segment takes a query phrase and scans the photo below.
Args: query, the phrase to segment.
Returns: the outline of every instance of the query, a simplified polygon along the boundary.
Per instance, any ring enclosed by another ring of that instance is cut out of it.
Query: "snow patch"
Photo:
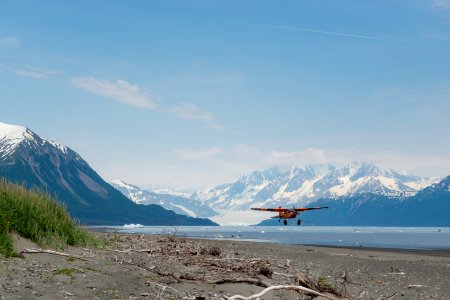
[[[397,184],[396,180],[393,178],[389,178],[381,176],[377,176],[379,177],[374,177],[378,180],[379,180],[382,185],[390,189],[391,190],[400,192],[401,191]]]
[[[69,148],[53,140],[48,140],[40,138],[27,128],[22,126],[11,125],[0,122],[0,152],[2,157],[9,155],[14,152],[19,145],[25,141],[28,141],[29,145],[33,144],[40,146],[46,143],[48,143],[52,146],[57,149],[64,154],[68,154]]]
[[[58,149],[65,154],[69,153],[68,152],[68,148],[65,146],[53,140],[44,140],[47,142]]]
[[[183,211],[189,216],[193,217],[197,217],[197,214],[193,211],[181,205],[173,204],[174,203],[170,204],[174,207],[178,208]],[[163,202],[162,204],[164,204]]]
[[[288,183],[284,183],[286,184],[283,184],[280,188],[273,196],[274,199],[278,199],[283,198],[285,194],[284,194],[286,187],[287,189]],[[288,178],[291,180],[292,178],[293,177]],[[291,175],[292,177],[292,174]]]
[[[141,228],[144,227],[142,224],[126,224],[122,227],[125,229]]]
[[[313,198],[315,197],[314,190],[314,184],[319,181],[322,177],[317,177],[311,180],[305,180],[302,185],[299,189],[291,192],[282,193],[280,198],[276,198],[276,197],[273,199],[289,199],[291,203],[294,203],[298,201],[298,199],[305,198]]]
[[[134,190],[134,187],[133,187],[119,179],[113,179],[115,180],[110,180],[109,182],[116,185],[121,187],[124,188]]]
[[[18,139],[22,138],[28,134],[28,129],[25,127],[21,126],[11,125],[3,123],[0,122],[0,139],[3,138],[7,137],[10,139]]]
[[[18,145],[19,145],[25,140],[33,141],[34,140],[32,132],[25,127],[21,126],[11,125],[3,123],[0,123],[0,152],[2,157],[7,156],[14,152]]]
[[[342,196],[346,194],[348,194],[352,187],[352,183],[350,179],[350,176],[345,176],[340,178],[341,184],[333,187],[329,189],[330,192],[336,196]]]
[[[428,179],[422,179],[418,181],[405,182],[404,184],[414,190],[418,191],[432,185],[433,184],[438,182],[440,180],[437,178],[432,178]]]

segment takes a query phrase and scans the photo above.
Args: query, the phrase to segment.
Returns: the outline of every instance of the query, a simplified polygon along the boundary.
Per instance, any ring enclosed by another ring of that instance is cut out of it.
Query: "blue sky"
[[[118,178],[141,185],[156,184],[195,187],[213,185],[233,180],[244,173],[273,166],[286,166],[311,163],[345,164],[354,161],[369,161],[384,167],[426,176],[450,175],[450,0],[360,1],[76,1],[0,1],[0,121],[29,127],[43,137],[52,138],[76,150],[106,179]]]

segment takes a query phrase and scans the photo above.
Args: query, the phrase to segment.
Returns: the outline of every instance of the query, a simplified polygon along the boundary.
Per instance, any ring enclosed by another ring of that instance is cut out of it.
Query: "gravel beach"
[[[55,250],[67,256],[56,253],[25,253],[40,248],[28,241],[16,236],[16,252],[23,252],[24,258],[0,259],[0,299],[226,299],[238,295],[248,297],[258,293],[271,286],[283,285],[306,286],[333,299],[450,299],[450,251],[429,251],[324,247],[194,239],[175,236],[153,236],[114,234],[98,234],[108,238],[111,242],[101,249],[70,248]],[[277,290],[264,294],[260,299],[327,299],[309,294],[301,294],[295,291]]]

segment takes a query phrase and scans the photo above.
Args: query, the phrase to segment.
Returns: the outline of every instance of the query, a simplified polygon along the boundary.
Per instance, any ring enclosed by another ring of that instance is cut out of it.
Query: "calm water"
[[[268,227],[234,226],[208,227],[186,226],[175,227],[165,226],[126,226],[122,227],[107,227],[105,231],[117,231],[126,233],[151,234],[159,235],[172,234],[176,230],[177,235],[192,237],[229,240],[253,241],[286,244],[301,244],[366,247],[417,249],[450,249],[450,228],[446,227],[439,228],[425,227],[311,227]]]

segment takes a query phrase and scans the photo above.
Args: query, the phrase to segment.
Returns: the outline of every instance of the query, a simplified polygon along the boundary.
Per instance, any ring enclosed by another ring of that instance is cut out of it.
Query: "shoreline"
[[[363,246],[361,247],[343,246],[327,245],[323,245],[305,244],[301,246],[319,247],[322,248],[346,249],[350,250],[373,251],[387,252],[420,255],[434,256],[443,257],[450,257],[450,248],[434,249],[425,249],[403,248],[399,248],[377,247],[367,247]]]
[[[275,240],[243,238],[237,238],[233,236],[229,237],[190,236],[181,234],[178,234],[179,236],[194,239],[201,239],[215,241],[240,242],[238,241],[246,242],[263,243],[281,245],[298,245],[331,248],[355,249],[366,250],[394,252],[415,253],[420,254],[420,253],[432,256],[439,256],[450,257],[450,246],[431,248],[433,247],[408,247],[366,246],[361,245],[359,246],[318,243],[288,243]],[[124,231],[131,229],[118,228],[114,226],[85,226],[84,228],[92,232],[107,233],[132,234],[151,236],[163,236],[166,234],[158,233],[150,233],[130,232]],[[163,228],[166,226],[154,226]]]
[[[447,282],[450,277],[450,264],[449,251],[438,251],[342,247],[307,245],[289,245],[257,242],[213,240],[170,235],[148,235],[125,233],[94,233],[111,241],[103,249],[89,249],[76,247],[60,250],[73,257],[64,257],[46,253],[24,253],[25,258],[0,259],[0,299],[49,299],[60,298],[75,299],[79,298],[98,299],[197,299],[223,300],[234,295],[250,296],[260,292],[267,287],[279,285],[308,285],[332,297],[339,295],[343,300],[360,296],[362,300],[379,299],[445,299],[450,293],[450,287]],[[283,290],[269,292],[263,299],[311,299],[296,292]],[[15,236],[17,252],[38,247],[29,241]]]
[[[236,242],[262,244],[272,245],[287,246],[314,247],[320,248],[339,249],[355,250],[368,251],[374,251],[387,252],[409,254],[423,255],[443,257],[450,257],[450,248],[425,249],[415,248],[392,248],[386,247],[346,246],[333,245],[315,244],[294,244],[282,243],[274,241],[273,242],[265,240],[236,239],[232,238],[199,237],[183,236],[179,236],[179,238],[183,238],[195,240],[213,241],[222,242]],[[143,234],[136,233],[118,232],[118,234],[131,235],[141,235]],[[147,236],[164,237],[164,235],[158,234],[144,234]]]

